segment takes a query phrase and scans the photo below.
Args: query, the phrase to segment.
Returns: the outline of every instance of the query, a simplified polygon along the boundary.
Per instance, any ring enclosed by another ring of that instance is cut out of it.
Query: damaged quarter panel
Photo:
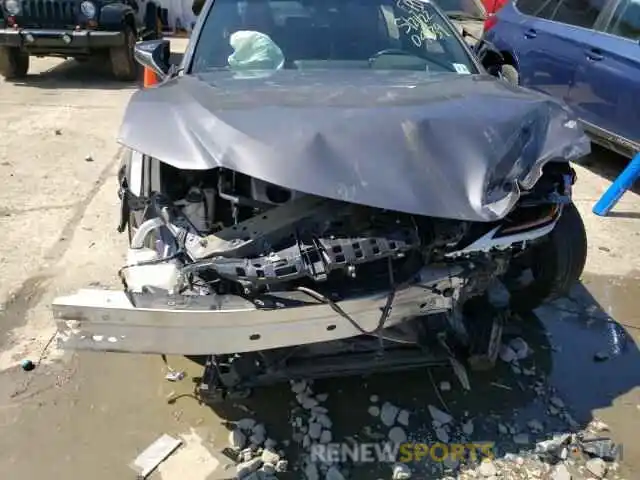
[[[232,72],[219,71],[183,76],[155,88],[137,92],[128,106],[119,138],[127,146],[180,169],[204,170],[222,166],[276,185],[314,195],[407,213],[472,221],[491,221],[505,217],[518,199],[521,188],[530,188],[540,176],[541,167],[548,161],[577,159],[589,153],[589,141],[566,107],[555,100],[483,75],[426,74],[421,72],[336,70],[299,71],[281,70],[265,78],[235,78]]]

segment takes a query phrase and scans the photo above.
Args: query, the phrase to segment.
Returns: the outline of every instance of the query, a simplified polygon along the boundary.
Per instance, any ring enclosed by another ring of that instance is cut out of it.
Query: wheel
[[[134,56],[134,48],[136,41],[136,35],[130,25],[124,25],[124,30],[125,43],[121,46],[115,47],[110,50],[110,55],[112,71],[114,75],[118,80],[125,81],[133,81],[137,79],[138,73],[137,65]]]
[[[502,76],[506,81],[515,85],[519,85],[519,74],[517,70],[513,65],[507,64],[503,64],[501,67],[500,72]]]
[[[509,290],[511,296],[510,303],[513,310],[523,312],[532,310],[544,303],[558,298],[568,293],[571,288],[579,279],[584,269],[587,255],[587,237],[583,221],[575,205],[572,203],[564,206],[561,216],[552,232],[540,244],[533,246],[524,265],[514,265],[511,271],[507,272],[505,284]],[[516,282],[516,277],[521,277],[528,269],[531,273],[529,282],[524,284]]]
[[[29,55],[20,51],[20,49],[12,47],[0,47],[0,73],[5,79],[10,80],[24,78],[27,74],[29,67]]]

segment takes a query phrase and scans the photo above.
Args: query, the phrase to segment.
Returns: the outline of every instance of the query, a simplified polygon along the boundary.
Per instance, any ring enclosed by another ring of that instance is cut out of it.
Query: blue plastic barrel
[[[633,186],[634,182],[640,177],[640,152],[633,157],[628,165],[607,190],[593,208],[592,212],[599,216],[606,216],[613,207],[615,206],[626,191]]]

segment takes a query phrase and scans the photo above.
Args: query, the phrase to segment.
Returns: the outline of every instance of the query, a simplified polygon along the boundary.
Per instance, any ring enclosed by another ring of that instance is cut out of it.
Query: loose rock
[[[513,436],[513,439],[514,443],[521,445],[527,445],[529,442],[529,438],[528,434],[524,433],[520,433]]]
[[[376,395],[371,395],[370,397],[370,401],[373,403],[377,403],[379,401],[379,397]]]
[[[587,470],[597,478],[600,479],[604,477],[607,472],[607,468],[606,464],[602,459],[598,458],[594,458],[587,461],[585,466]]]
[[[332,440],[332,432],[329,430],[323,430],[320,436],[319,441],[321,444],[327,444],[331,442]]]
[[[438,422],[442,425],[449,423],[453,420],[452,416],[442,411],[431,405],[428,405],[428,409],[433,420]]]
[[[313,422],[309,424],[309,431],[308,433],[309,437],[315,440],[319,439],[322,432],[322,425],[319,423]]]
[[[502,345],[499,351],[499,358],[506,363],[510,363],[514,362],[517,358],[517,356],[513,349],[506,345]]]
[[[478,469],[478,473],[485,477],[491,477],[497,474],[497,469],[492,460],[484,459],[481,463],[480,467]]]
[[[261,458],[257,457],[245,462],[239,464],[236,468],[236,473],[237,477],[241,479],[247,476],[256,471],[261,467],[263,462]]]
[[[535,433],[542,432],[544,429],[544,427],[540,421],[533,419],[535,420],[530,420],[527,424],[527,425],[531,431]]]
[[[448,444],[449,442],[449,436],[446,430],[442,427],[439,427],[435,429],[436,436],[441,443]]]
[[[451,389],[451,385],[450,383],[446,381],[442,381],[440,384],[440,390],[443,391],[450,391]]]
[[[316,417],[316,422],[321,424],[324,428],[329,429],[333,428],[332,427],[332,422],[329,417],[325,414],[321,414]]]
[[[254,419],[250,418],[244,418],[240,420],[239,420],[235,423],[238,428],[245,431],[251,431],[254,427],[256,425],[256,421]]]
[[[327,471],[325,477],[326,480],[344,480],[345,478],[337,467],[332,465]]]
[[[320,476],[317,468],[315,464],[311,463],[308,463],[304,471],[305,476],[306,480],[319,480]]]
[[[403,409],[398,413],[397,420],[398,423],[404,426],[408,426],[409,424],[409,418],[410,412],[406,410]]]
[[[370,406],[368,409],[368,413],[372,416],[376,417],[380,415],[380,409],[376,406]]]
[[[462,425],[462,430],[464,434],[468,436],[472,435],[474,430],[474,426],[472,420],[469,420]]]
[[[276,470],[276,469],[274,465],[270,464],[264,464],[258,471],[259,479],[261,480],[265,478],[272,478],[274,474],[275,476]]]
[[[391,427],[394,423],[399,412],[399,408],[395,406],[388,402],[385,402],[382,407],[380,414],[380,418],[382,422],[385,426]]]
[[[587,430],[594,431],[592,432],[597,432],[608,431],[609,429],[608,425],[604,422],[598,419],[594,419],[587,425]]]
[[[279,473],[286,472],[288,468],[288,461],[286,460],[279,460],[276,465],[275,468],[276,472],[281,472]]]
[[[280,461],[280,455],[274,451],[266,448],[262,451],[261,459],[264,464],[270,464],[274,466]]]
[[[228,441],[229,444],[232,449],[238,451],[243,449],[246,443],[246,437],[240,429],[234,429],[229,432]]]
[[[302,381],[298,382],[292,382],[291,387],[291,391],[296,394],[300,394],[305,391],[307,387],[307,383],[305,381]]]
[[[311,410],[314,407],[318,406],[318,401],[314,398],[310,397],[306,397],[302,400],[301,404],[303,408],[307,410]]]
[[[572,476],[565,465],[561,463],[555,466],[551,474],[551,480],[572,480]]]
[[[396,426],[396,427],[391,428],[388,435],[389,439],[392,443],[399,444],[405,443],[407,440],[407,436],[404,430],[400,427]]]

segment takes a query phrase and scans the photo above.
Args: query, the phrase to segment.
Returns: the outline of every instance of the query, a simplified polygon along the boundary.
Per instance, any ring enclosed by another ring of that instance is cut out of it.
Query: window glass
[[[195,50],[191,71],[196,73],[216,69],[258,68],[272,58],[276,69],[343,68],[407,69],[434,73],[471,74],[479,72],[460,37],[447,21],[445,16],[428,1],[416,0],[216,0],[204,22]],[[463,8],[465,1],[448,0],[447,8]],[[239,51],[239,38],[245,39]]]
[[[550,19],[559,22],[586,28],[592,28],[603,7],[602,3],[597,0],[563,0],[556,8]]]
[[[517,4],[519,10],[529,15],[571,25],[587,28],[592,28],[604,6],[605,0],[546,0],[541,2],[538,0],[520,0]]]
[[[550,19],[555,10],[560,4],[561,0],[543,0],[542,2],[539,0],[520,0],[516,2],[518,10],[525,14],[545,19]]]
[[[447,15],[461,13],[466,14],[472,17],[481,19],[486,16],[482,4],[474,0],[435,0],[435,2]]]
[[[613,17],[606,31],[612,34],[633,40],[640,40],[640,0],[622,0],[618,5],[613,15]]]

